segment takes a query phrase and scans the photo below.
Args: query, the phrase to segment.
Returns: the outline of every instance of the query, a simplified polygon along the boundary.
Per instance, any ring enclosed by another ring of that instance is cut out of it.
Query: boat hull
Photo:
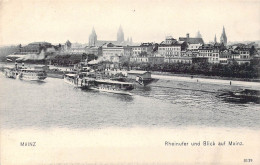
[[[70,79],[64,78],[64,82],[78,88],[84,88],[84,86],[81,82],[81,79],[78,80],[78,83],[75,83],[77,82],[73,79]]]
[[[32,75],[20,74],[17,76],[20,80],[31,81],[43,81],[48,77],[46,76],[42,76]]]
[[[4,71],[4,73],[5,77],[10,78],[16,79],[16,73],[12,71]]]
[[[129,92],[128,91],[114,90],[106,88],[98,87],[89,87],[86,89],[98,91],[100,92],[111,93],[124,95],[128,95],[132,96],[133,95]]]

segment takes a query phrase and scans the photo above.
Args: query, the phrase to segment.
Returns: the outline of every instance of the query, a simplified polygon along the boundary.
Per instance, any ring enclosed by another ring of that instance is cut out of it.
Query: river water
[[[78,128],[91,128],[95,129],[111,127],[143,127],[148,128],[152,127],[156,128],[161,127],[167,128],[186,127],[192,126],[199,127],[218,127],[258,129],[260,126],[260,111],[259,104],[252,102],[233,102],[218,96],[225,91],[241,88],[241,84],[238,86],[222,83],[215,84],[193,80],[188,81],[163,78],[147,87],[137,88],[132,92],[134,96],[127,96],[115,94],[90,91],[85,91],[73,87],[66,83],[61,79],[47,78],[45,82],[32,82],[5,78],[2,74],[0,77],[0,98],[1,102],[0,106],[1,122],[2,128],[40,128],[67,128],[71,129]]]
[[[0,79],[0,119],[1,125],[0,134],[1,164],[15,165],[20,164],[24,165],[47,164],[138,164],[217,164],[244,164],[245,159],[251,159],[255,164],[259,164],[260,112],[259,103],[251,100],[241,101],[230,99],[225,93],[242,88],[257,89],[260,83],[232,81],[232,86],[228,81],[184,78],[171,76],[154,76],[160,80],[144,88],[138,87],[132,91],[133,96],[125,96],[116,94],[86,91],[72,87],[61,79],[47,78],[45,82],[31,82],[6,78],[1,74]],[[181,143],[189,143],[188,147],[181,146],[177,147],[165,146],[166,141]],[[206,146],[202,145],[204,141],[225,144],[224,146]],[[238,142],[244,144],[240,146],[229,146],[230,141]],[[33,142],[36,146],[22,146],[20,143]],[[196,147],[190,146],[194,142],[202,144]]]

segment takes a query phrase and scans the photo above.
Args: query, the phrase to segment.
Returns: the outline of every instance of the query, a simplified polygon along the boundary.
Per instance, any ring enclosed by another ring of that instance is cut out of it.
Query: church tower
[[[198,31],[196,37],[197,38],[202,38],[202,34],[201,36],[200,31]]]
[[[215,33],[214,43],[217,43],[217,40],[216,35]]]
[[[92,32],[89,37],[89,46],[95,46],[97,42],[97,36],[94,28],[93,26]]]
[[[121,24],[117,33],[117,42],[120,43],[124,42],[124,33],[122,29]]]
[[[224,25],[223,28],[222,34],[220,38],[220,43],[223,43],[226,47],[227,43],[227,36],[226,35]]]

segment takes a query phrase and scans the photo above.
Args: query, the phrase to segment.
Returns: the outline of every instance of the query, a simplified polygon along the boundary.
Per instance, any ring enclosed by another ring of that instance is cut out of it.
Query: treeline
[[[83,53],[85,54],[68,55],[70,54],[64,55],[56,55],[47,57],[46,60],[47,62],[57,66],[70,66],[86,60],[88,61],[88,62],[98,58],[98,57],[93,54],[87,54]]]
[[[131,64],[130,66],[133,70],[133,68],[143,70],[156,71],[165,72],[169,72],[183,74],[199,75],[212,76],[228,77],[239,78],[259,78],[260,76],[260,71],[259,60],[258,63],[252,62],[250,64],[248,63],[238,65],[236,62],[225,65],[220,64],[200,63],[191,64],[175,63],[164,63],[159,65],[153,64],[155,65],[149,64]]]

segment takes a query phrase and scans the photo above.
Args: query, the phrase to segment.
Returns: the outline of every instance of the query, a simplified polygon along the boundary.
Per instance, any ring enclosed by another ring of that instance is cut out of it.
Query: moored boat
[[[7,67],[4,69],[4,73],[5,77],[10,78],[14,78],[15,79],[18,73],[15,68],[11,68]]]
[[[94,84],[89,86],[89,89],[96,90],[103,92],[113,93],[118,94],[131,95],[133,95],[129,92],[134,89],[134,84],[132,83],[116,81],[108,80],[94,80]]]
[[[45,71],[44,70],[36,69],[20,69],[18,72],[18,73],[17,77],[22,80],[37,81],[42,81],[46,79],[47,77],[47,75]]]
[[[65,74],[64,77],[64,82],[68,83],[69,84],[77,87],[76,82],[76,80],[77,74]]]
[[[152,83],[153,82],[154,82],[158,79],[153,79],[151,76],[151,72],[147,71],[143,71],[133,70],[127,72],[127,76],[122,76],[111,78],[111,80],[114,80],[124,82],[129,82],[134,83],[141,86],[146,86]]]
[[[75,87],[84,89],[93,90],[104,92],[119,94],[131,95],[130,91],[134,89],[134,84],[132,83],[117,81],[115,81],[107,79],[98,79],[90,77],[82,77],[78,74],[68,74],[64,75],[64,81],[69,84],[74,86]]]
[[[71,74],[65,74],[64,77],[64,82],[65,82],[75,87],[80,88],[84,88],[84,89],[89,87],[91,84],[90,82],[95,80],[92,78],[87,77],[83,77],[83,76],[78,74],[74,74],[70,73]]]

